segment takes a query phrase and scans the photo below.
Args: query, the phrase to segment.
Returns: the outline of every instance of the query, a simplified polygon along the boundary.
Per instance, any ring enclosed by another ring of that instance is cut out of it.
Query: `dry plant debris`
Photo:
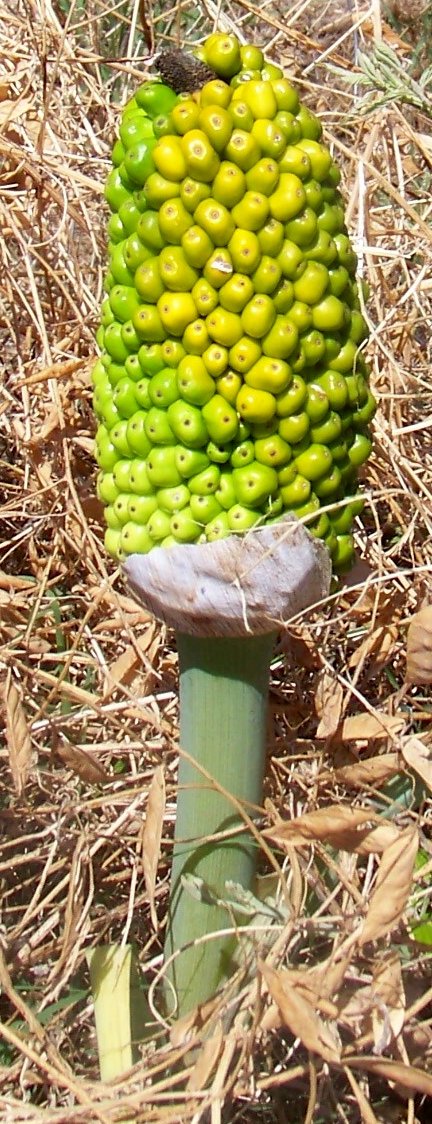
[[[427,1122],[432,1099],[431,871],[431,732],[430,676],[431,530],[432,152],[429,117],[411,105],[394,103],[360,114],[356,108],[365,88],[343,81],[382,40],[409,66],[415,27],[425,27],[424,5],[411,12],[408,39],[404,34],[404,10],[415,6],[346,1],[254,4],[248,0],[161,5],[101,0],[0,0],[0,326],[2,366],[0,410],[0,668],[3,735],[0,753],[0,1116],[17,1122],[140,1121],[274,1121],[304,1121]],[[161,970],[177,754],[176,658],[169,635],[132,601],[102,549],[100,509],[94,494],[90,373],[103,279],[105,211],[101,195],[120,102],[150,68],[153,49],[201,39],[219,18],[219,25],[265,44],[269,56],[289,67],[303,95],[320,114],[343,174],[349,224],[372,295],[365,309],[372,333],[368,351],[380,407],[375,423],[375,453],[364,480],[370,504],[356,532],[359,558],[355,572],[314,615],[288,622],[274,658],[269,729],[268,797],[261,824],[261,876],[256,898],[245,903],[234,886],[227,907],[230,924],[238,908],[251,919],[242,943],[237,977],[212,1004],[166,1035],[154,985]],[[107,940],[135,941],[155,1020],[138,1066],[112,1089],[99,1084],[85,951]]]

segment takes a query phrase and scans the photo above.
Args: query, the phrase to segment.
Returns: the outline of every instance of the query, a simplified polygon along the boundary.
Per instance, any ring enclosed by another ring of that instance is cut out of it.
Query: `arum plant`
[[[180,698],[180,755],[176,825],[166,946],[168,969],[180,1015],[210,997],[231,971],[236,941],[232,934],[202,940],[222,929],[232,928],[232,916],[213,899],[226,899],[228,882],[253,890],[258,847],[254,835],[246,828],[242,808],[252,820],[262,801],[267,742],[269,668],[278,623],[328,594],[331,564],[325,547],[289,516],[277,524],[212,544],[173,547],[169,551],[157,550],[144,556],[132,555],[125,563],[126,578],[135,595],[160,618],[175,628],[179,662]],[[198,896],[192,895],[190,882],[203,888]]]
[[[105,193],[109,208],[109,265],[98,340],[101,352],[93,373],[99,497],[104,506],[106,550],[123,563],[126,579],[138,598],[176,631],[180,679],[180,760],[176,826],[166,948],[167,969],[180,1015],[205,1000],[232,969],[233,921],[222,907],[228,881],[252,889],[258,848],[252,822],[262,802],[269,670],[275,632],[292,614],[323,598],[329,589],[330,571],[348,569],[353,557],[352,524],[363,503],[354,493],[357,471],[371,450],[368,428],[375,406],[360,345],[367,335],[355,278],[356,260],[346,229],[339,171],[322,139],[322,128],[280,68],[266,60],[260,48],[216,32],[191,59],[175,50],[158,60],[163,79],[143,83],[123,111]]]

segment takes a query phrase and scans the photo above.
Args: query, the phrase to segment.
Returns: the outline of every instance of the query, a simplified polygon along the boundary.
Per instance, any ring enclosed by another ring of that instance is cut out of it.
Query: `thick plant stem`
[[[100,1073],[102,1081],[110,1081],[123,1075],[138,1059],[138,1044],[145,1035],[145,1021],[148,1011],[139,982],[137,963],[132,945],[99,945],[89,951],[87,955],[94,1006]]]
[[[133,1051],[131,1035],[130,982],[132,955],[131,946],[109,945],[97,947],[89,952],[87,957],[89,966],[94,1004],[101,1080],[108,1081],[119,1076],[133,1065]]]
[[[236,836],[235,826],[242,828],[241,818],[229,798],[216,789],[188,759],[180,758],[179,787],[167,939],[165,950],[167,959],[190,942],[199,941],[178,954],[167,969],[177,1000],[177,1014],[181,1015],[213,995],[221,981],[229,975],[234,940],[225,936],[202,942],[197,939],[230,925],[230,915],[221,907],[194,898],[182,885],[182,875],[197,875],[221,898],[226,897],[225,884],[228,879],[250,890],[253,886],[257,851],[256,842],[243,828]],[[180,670],[180,745],[225,791],[246,804],[261,804],[265,764],[269,669],[274,640],[273,634],[236,638],[199,638],[177,633]],[[213,834],[230,831],[229,839],[219,842],[208,840]]]

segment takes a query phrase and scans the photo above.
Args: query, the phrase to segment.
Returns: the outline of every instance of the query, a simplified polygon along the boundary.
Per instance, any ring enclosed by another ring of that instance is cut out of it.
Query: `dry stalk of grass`
[[[431,806],[427,790],[411,773],[401,791],[404,737],[413,732],[430,747],[430,700],[421,687],[404,686],[406,630],[412,613],[431,598],[431,530],[432,153],[429,122],[418,110],[392,105],[361,116],[355,111],[359,92],[341,79],[383,35],[406,57],[408,48],[382,20],[378,3],[268,2],[146,4],[92,0],[0,0],[0,255],[0,328],[3,371],[0,406],[0,670],[4,727],[0,780],[1,821],[0,1112],[13,1121],[114,1122],[126,1114],[147,1122],[284,1119],[289,1097],[293,1120],[413,1121],[432,1094],[431,982],[428,957],[410,938],[406,925],[429,900]],[[320,113],[342,171],[350,228],[372,295],[367,307],[374,388],[380,399],[374,455],[365,476],[369,505],[357,532],[359,562],[348,583],[306,619],[288,622],[274,661],[269,729],[268,799],[263,819],[261,888],[268,904],[251,903],[252,922],[236,980],[196,1019],[174,1026],[168,1039],[156,1003],[154,1032],[136,1069],[110,1090],[97,1082],[97,1062],[84,952],[103,940],[136,941],[145,982],[152,989],[161,969],[176,769],[176,658],[169,635],[129,598],[101,546],[101,511],[94,495],[90,374],[103,280],[105,211],[101,195],[121,100],[151,65],[151,52],[164,41],[189,43],[210,31],[215,22],[265,43],[270,56],[290,67],[303,97]],[[152,880],[143,876],[142,845],[151,779],[161,765],[166,787],[160,847],[151,857]],[[380,930],[379,919],[389,901],[396,927],[390,940]],[[427,862],[412,875],[418,837]]]

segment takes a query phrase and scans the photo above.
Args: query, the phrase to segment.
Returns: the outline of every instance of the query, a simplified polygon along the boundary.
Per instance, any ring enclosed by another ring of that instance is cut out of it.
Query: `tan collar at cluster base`
[[[192,544],[173,546],[169,549],[157,548],[145,555],[133,554],[124,563],[124,572],[129,586],[137,599],[168,625],[190,635],[227,637],[266,633],[276,630],[296,614],[325,598],[329,592],[331,576],[330,558],[326,545],[309,534],[305,526],[292,515],[288,515],[274,524],[203,545]]]

